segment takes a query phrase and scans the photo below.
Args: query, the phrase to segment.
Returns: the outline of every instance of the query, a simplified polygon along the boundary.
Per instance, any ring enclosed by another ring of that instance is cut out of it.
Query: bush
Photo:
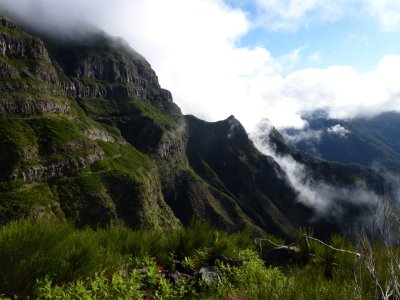
[[[46,275],[51,276],[54,282],[59,283],[87,276],[102,268],[101,262],[105,260],[104,254],[101,249],[91,230],[76,231],[71,224],[45,220],[32,221],[30,220],[23,220],[14,222],[0,228],[0,292],[9,295],[26,295],[30,293],[37,279],[44,278]]]
[[[105,229],[77,229],[69,223],[52,220],[19,220],[0,228],[0,299],[7,297],[36,297],[40,299],[134,299],[148,298],[169,299],[208,297],[213,298],[225,297],[259,299],[360,299],[373,297],[376,293],[381,294],[380,288],[388,287],[393,290],[398,282],[398,272],[392,272],[399,264],[400,251],[396,248],[377,243],[370,243],[365,237],[359,250],[363,255],[358,259],[350,252],[335,251],[334,248],[353,250],[353,246],[340,236],[333,236],[329,246],[315,239],[304,240],[304,233],[299,232],[300,248],[310,258],[304,263],[296,263],[278,268],[265,267],[258,255],[247,231],[231,234],[221,232],[212,228],[206,222],[194,221],[186,228],[182,227],[166,232],[139,230],[135,231],[121,227],[111,226]],[[201,280],[200,268],[208,266],[216,279],[209,282]],[[177,281],[170,276],[178,270],[188,274]],[[228,260],[221,255],[238,260]]]
[[[241,264],[241,267],[234,269],[233,283],[251,299],[279,299],[287,283],[287,277],[277,268],[265,268],[263,262],[254,251],[248,250],[241,250],[238,257]]]

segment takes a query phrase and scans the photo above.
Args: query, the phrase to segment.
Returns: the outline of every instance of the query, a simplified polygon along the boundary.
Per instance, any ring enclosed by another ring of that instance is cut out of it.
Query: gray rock
[[[87,167],[95,161],[104,159],[104,152],[100,151],[88,155],[84,157],[79,157],[75,159],[61,161],[47,165],[40,165],[30,166],[22,170],[18,170],[18,171],[12,174],[10,179],[14,180],[18,179],[26,181],[29,180],[33,180],[49,178],[63,175],[70,170],[74,169],[83,168]]]
[[[212,267],[202,267],[199,272],[201,280],[208,286],[214,285],[221,282],[222,278],[222,274],[220,270],[216,267],[214,266]]]
[[[192,278],[193,277],[189,275],[184,273],[180,273],[179,271],[175,271],[175,272],[167,274],[167,278],[171,280],[175,284],[179,284],[183,281],[181,280],[188,280]]]
[[[240,267],[241,265],[237,258],[230,259],[224,256],[221,256],[216,259],[217,260],[218,260],[224,264],[229,265],[235,267]]]

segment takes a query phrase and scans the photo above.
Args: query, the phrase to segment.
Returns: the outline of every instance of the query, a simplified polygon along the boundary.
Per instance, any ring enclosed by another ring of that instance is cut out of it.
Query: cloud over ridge
[[[0,11],[9,11],[35,26],[72,34],[77,30],[76,24],[89,23],[117,36],[121,36],[150,62],[160,78],[161,85],[171,91],[175,100],[185,113],[191,113],[208,120],[218,120],[234,114],[250,132],[262,118],[268,117],[276,127],[294,126],[299,128],[305,124],[301,117],[301,112],[318,109],[325,109],[330,117],[345,118],[362,115],[369,116],[384,111],[400,109],[400,56],[390,55],[384,56],[374,70],[367,72],[360,72],[348,66],[333,66],[326,68],[310,68],[286,72],[291,58],[275,58],[265,46],[239,47],[239,40],[251,31],[255,23],[243,9],[229,5],[224,0],[137,0],[133,1],[79,0],[60,1],[52,0],[1,0]],[[259,10],[275,6],[277,14],[289,13],[289,21],[293,19],[300,24],[312,12],[317,19],[334,20],[352,12],[354,7],[360,6],[360,0],[342,1],[310,0],[305,1],[291,0],[280,1],[272,0],[254,0]],[[396,26],[394,17],[400,10],[397,6],[389,5],[392,1],[368,0],[362,8],[380,20],[387,17],[389,26]],[[393,13],[387,14],[389,8]],[[326,16],[321,14],[324,9]],[[348,8],[349,3],[354,5]]]

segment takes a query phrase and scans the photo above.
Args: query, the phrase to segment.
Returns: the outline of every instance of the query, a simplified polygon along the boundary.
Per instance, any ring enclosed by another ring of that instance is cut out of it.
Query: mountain
[[[159,87],[156,75],[145,61],[133,51],[128,49],[99,33],[70,48],[62,48],[65,52],[55,47],[48,47],[42,40],[19,29],[12,21],[2,18],[0,22],[0,61],[1,67],[0,94],[0,144],[1,160],[0,217],[2,224],[17,217],[28,216],[40,217],[52,216],[71,219],[80,225],[91,224],[105,225],[114,219],[121,220],[129,226],[157,227],[176,226],[179,222],[163,198],[156,165],[151,159],[127,143],[113,118],[118,117],[127,124],[135,117],[143,123],[150,119],[146,115],[162,109],[150,104],[149,98],[172,107],[170,116],[165,115],[145,138],[152,139],[159,138],[163,126],[167,127],[173,114],[180,111],[172,102],[170,94]],[[87,99],[93,99],[91,108],[100,116],[111,115],[109,124],[97,122],[90,114],[94,114],[86,105]],[[141,95],[143,102],[131,97],[135,94]],[[115,53],[103,55],[113,48]],[[93,52],[94,46],[99,52]]]
[[[81,31],[79,36],[65,38],[21,28],[7,18],[0,18],[0,224],[22,217],[67,219],[79,226],[102,226],[115,223],[133,228],[168,229],[189,223],[192,218],[207,219],[216,227],[230,232],[248,227],[258,234],[270,233],[286,238],[293,238],[297,227],[313,225],[322,236],[335,231],[347,231],[354,216],[363,215],[365,208],[363,204],[349,204],[341,199],[354,195],[342,194],[336,204],[345,210],[348,221],[330,215],[317,218],[316,211],[311,202],[299,201],[299,187],[293,185],[288,172],[272,157],[261,153],[249,138],[243,126],[232,116],[220,122],[205,122],[193,116],[184,116],[174,102],[170,92],[160,87],[157,76],[147,61],[123,41],[93,28]],[[358,167],[332,164],[292,149],[275,129],[265,133],[279,151],[307,164],[316,182],[323,180],[339,187],[362,186],[363,191],[379,192],[382,178],[371,170]]]
[[[6,18],[1,18],[0,37],[1,90],[0,107],[0,167],[0,219],[3,224],[15,218],[28,216],[66,218],[80,225],[104,225],[110,222],[119,222],[134,228],[166,228],[188,223],[193,216],[208,219],[217,226],[229,230],[250,227],[259,232],[272,232],[291,237],[297,224],[292,224],[277,207],[280,197],[270,188],[245,195],[249,188],[233,190],[232,180],[240,181],[242,170],[229,169],[230,179],[212,163],[213,144],[204,144],[201,152],[193,146],[197,135],[213,136],[213,140],[226,141],[233,121],[237,125],[236,134],[229,139],[233,144],[220,144],[218,151],[232,151],[231,161],[243,150],[243,163],[233,167],[241,168],[257,181],[273,177],[273,172],[280,169],[274,161],[257,152],[240,123],[232,118],[213,124],[183,116],[168,91],[161,88],[156,75],[147,61],[121,40],[109,36],[103,32],[90,30],[78,39],[62,39],[41,34],[39,38],[22,30],[14,23]],[[295,191],[281,180],[280,187],[295,203]],[[251,155],[251,162],[246,162],[246,155]]]
[[[282,131],[285,139],[298,149],[318,156],[327,160],[345,163],[354,163],[370,167],[378,168],[386,168],[397,172],[400,168],[400,143],[398,138],[400,135],[400,113],[394,112],[386,112],[373,117],[360,117],[349,119],[334,119],[328,118],[326,114],[320,112],[309,114],[303,117],[308,125],[305,129],[298,129],[290,128]]]

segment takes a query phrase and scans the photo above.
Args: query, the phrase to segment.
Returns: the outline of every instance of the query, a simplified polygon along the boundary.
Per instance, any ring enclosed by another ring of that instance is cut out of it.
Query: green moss
[[[87,139],[79,129],[80,129],[75,122],[70,122],[72,121],[65,117],[51,118],[53,117],[39,117],[37,118],[33,118],[27,119],[28,124],[35,132],[39,139],[41,146],[46,148],[55,147],[63,148],[67,145],[76,146],[72,148],[79,148],[85,144],[89,143]]]
[[[98,99],[82,98],[79,103],[88,115],[96,117],[114,117],[131,116],[129,117],[137,116],[150,118],[158,125],[164,127],[171,127],[176,123],[169,117],[167,113],[162,112],[162,110],[151,104],[148,100],[129,97],[126,98]]]
[[[141,115],[148,117],[153,120],[155,121],[155,123],[164,127],[172,126],[175,122],[165,113],[164,113],[158,108],[153,105],[149,102],[145,100],[140,100],[134,99],[132,102],[133,106],[138,109],[141,113]]]
[[[26,93],[32,92],[36,92],[52,94],[57,95],[64,95],[63,91],[62,91],[61,87],[57,86],[53,84],[47,83],[37,78],[17,78],[15,79],[2,79],[0,82],[0,87],[3,92],[28,92]]]
[[[25,91],[17,90],[19,91],[5,92],[0,92],[0,103],[4,105],[9,104],[16,107],[21,107],[33,104],[37,107],[41,107],[41,106],[45,107],[50,104],[50,105],[54,106],[58,105],[63,106],[66,104],[73,110],[74,107],[69,99],[65,97],[60,93],[54,93],[50,94],[45,92],[29,91]],[[35,114],[32,111],[31,114]]]
[[[48,185],[45,183],[26,183],[15,190],[11,192],[5,193],[0,193],[0,198],[3,203],[11,201],[22,203],[29,205],[38,204],[46,204],[50,203],[55,200],[54,196],[51,192]]]
[[[149,157],[139,151],[132,146],[128,145],[119,145],[114,143],[108,142],[98,142],[104,152],[106,156],[105,160],[95,162],[91,167],[94,170],[111,170],[109,169],[119,170],[125,173],[133,173],[138,172],[139,169],[143,169],[148,171],[151,170],[153,164],[150,161]]]
[[[91,225],[99,225],[104,226],[110,223],[110,221],[115,215],[115,210],[114,205],[103,183],[100,175],[87,173],[76,177],[72,177],[57,179],[53,180],[51,186],[54,193],[59,199],[62,209],[68,219],[74,221],[78,226]]]
[[[0,26],[0,34],[5,34],[15,36],[22,38],[27,38],[32,39],[32,36],[24,32],[17,29],[7,28],[9,27]]]
[[[83,136],[78,130],[74,124],[67,119],[62,118],[58,119],[46,118],[37,118],[28,120],[31,126],[35,131],[42,141],[50,141],[54,145],[60,146],[71,141],[84,138]]]
[[[15,145],[15,150],[20,151],[34,147],[37,143],[37,139],[35,135],[35,131],[30,127],[26,121],[20,118],[13,117],[9,117],[2,115],[4,116],[0,116],[0,145],[9,144]],[[2,151],[2,155],[7,154]]]
[[[49,187],[46,183],[27,183],[17,189],[10,192],[0,193],[0,224],[4,224],[12,220],[24,217],[34,216],[53,215],[53,209],[58,206],[54,206],[56,200]]]
[[[123,113],[128,113],[133,111],[129,110],[129,105],[124,106],[125,102],[118,99],[101,99],[81,98],[79,100],[79,104],[89,116],[100,117],[106,117],[115,115],[119,115]]]

